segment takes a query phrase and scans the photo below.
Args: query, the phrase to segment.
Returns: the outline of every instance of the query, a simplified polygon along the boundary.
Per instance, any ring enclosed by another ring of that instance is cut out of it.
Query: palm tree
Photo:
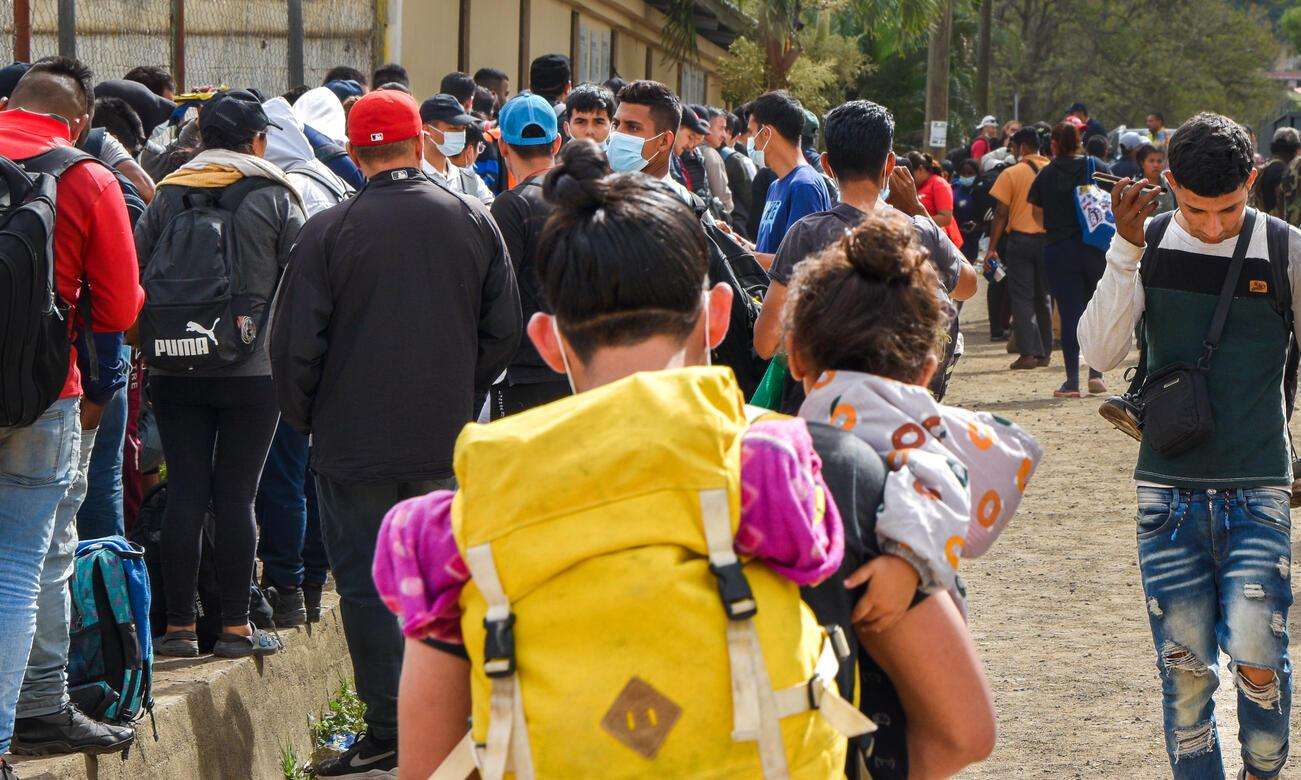
[[[755,20],[754,37],[765,53],[764,83],[771,89],[786,87],[788,73],[803,52],[798,32],[809,22],[817,21],[824,25],[834,16],[840,33],[867,39],[869,50],[891,54],[923,37],[936,19],[939,12],[939,0],[764,0],[740,0],[740,9]],[[669,57],[683,61],[694,60],[697,55],[694,19],[697,0],[668,0],[663,43]]]

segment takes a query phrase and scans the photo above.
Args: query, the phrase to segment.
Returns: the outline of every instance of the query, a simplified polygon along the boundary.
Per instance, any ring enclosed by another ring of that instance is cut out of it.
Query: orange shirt
[[[989,193],[1009,209],[1008,230],[1012,232],[1035,234],[1045,233],[1041,215],[1036,213],[1036,209],[1028,200],[1029,191],[1038,171],[1043,169],[1050,161],[1041,155],[1031,155],[1024,158],[1006,169],[999,175]]]

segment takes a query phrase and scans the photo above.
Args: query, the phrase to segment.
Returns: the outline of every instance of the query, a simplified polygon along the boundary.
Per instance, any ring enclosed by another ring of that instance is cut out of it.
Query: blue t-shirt
[[[756,251],[763,253],[775,253],[791,225],[810,214],[831,209],[831,204],[824,180],[816,170],[807,165],[799,165],[784,177],[774,182],[768,190],[757,236]]]

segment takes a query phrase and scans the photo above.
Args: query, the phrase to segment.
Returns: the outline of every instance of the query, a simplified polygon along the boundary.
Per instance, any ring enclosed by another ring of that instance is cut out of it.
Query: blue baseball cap
[[[528,92],[523,92],[510,99],[499,111],[498,123],[502,133],[502,139],[508,144],[518,146],[528,146],[550,144],[559,136],[557,118],[551,104],[542,96]]]

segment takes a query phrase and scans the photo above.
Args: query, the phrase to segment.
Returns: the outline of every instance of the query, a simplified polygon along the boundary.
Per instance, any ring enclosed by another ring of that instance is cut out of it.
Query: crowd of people
[[[1177,201],[1222,228],[1226,182],[1184,177],[1179,141],[1154,113],[1147,134],[1123,133],[1112,254],[1086,241],[1077,216],[1077,187],[1112,167],[1101,125],[1078,103],[1056,127],[982,120],[975,142],[941,161],[919,152],[896,155],[892,114],[869,100],[851,100],[818,117],[781,89],[732,109],[684,104],[667,85],[648,80],[574,84],[566,56],[537,57],[521,92],[500,69],[445,75],[436,94],[416,100],[403,67],[333,68],[320,86],[273,95],[223,85],[181,94],[166,70],[148,65],[101,83],[81,62],[60,56],[0,69],[0,155],[34,188],[57,181],[48,263],[60,305],[32,309],[43,338],[0,322],[0,339],[54,350],[23,385],[0,393],[0,593],[10,629],[0,636],[0,755],[122,752],[136,738],[132,724],[89,718],[68,695],[70,584],[76,542],[157,529],[154,652],[159,657],[262,657],[283,649],[278,631],[320,619],[322,591],[332,576],[366,730],[348,750],[313,767],[321,778],[427,777],[437,769],[492,778],[646,773],[880,778],[950,776],[994,749],[991,693],[968,628],[960,560],[984,554],[1013,516],[1043,453],[1013,422],[941,403],[964,344],[957,313],[987,273],[993,338],[1012,328],[1017,371],[1049,366],[1057,307],[1066,377],[1056,396],[1079,397],[1081,351],[1088,364],[1087,391],[1106,393],[1101,372],[1123,360],[1143,307],[1131,279],[1144,224],[1171,195],[1165,166],[1191,189]],[[1174,615],[1156,546],[1173,513],[1229,484],[1224,511],[1286,525],[1276,517],[1275,430],[1254,441],[1223,442],[1222,457],[1250,445],[1271,477],[1219,481],[1177,461],[1141,460],[1140,536],[1167,696],[1168,747],[1178,776],[1205,776],[1219,746],[1188,710],[1190,686],[1212,676],[1202,641],[1161,633],[1161,614]],[[1285,702],[1286,624],[1235,656],[1246,699]],[[1286,754],[1286,705],[1244,721],[1244,751],[1255,777],[1273,777]],[[1280,573],[1235,604],[1285,612],[1291,593]],[[1181,353],[1159,339],[1192,332],[1170,324],[1148,343],[1161,360]],[[1216,577],[1264,578],[1257,556]],[[1273,396],[1233,420],[1242,437]],[[1200,148],[1183,162],[1200,170],[1220,159]],[[1260,382],[1275,380],[1270,355],[1256,355]]]

